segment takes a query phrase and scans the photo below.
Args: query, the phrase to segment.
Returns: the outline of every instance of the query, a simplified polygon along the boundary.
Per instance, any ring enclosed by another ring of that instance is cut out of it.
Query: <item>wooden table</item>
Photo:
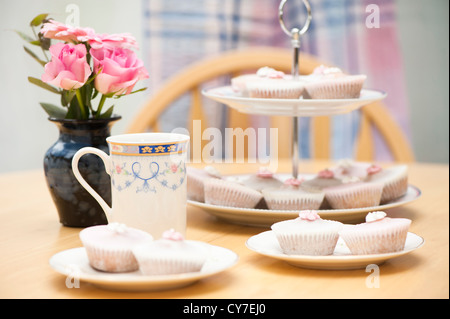
[[[0,174],[0,298],[191,298],[236,299],[247,298],[254,299],[347,298],[449,298],[449,165],[411,164],[409,170],[410,183],[420,188],[424,194],[418,200],[401,207],[390,209],[387,214],[394,217],[407,217],[413,220],[410,230],[426,239],[424,246],[409,254],[388,261],[380,266],[380,288],[367,288],[366,281],[368,274],[365,269],[332,271],[326,270],[311,270],[294,267],[284,262],[260,255],[248,249],[244,244],[248,238],[268,229],[236,225],[220,221],[198,208],[189,207],[187,237],[230,249],[239,254],[239,261],[234,266],[219,274],[201,280],[192,285],[179,289],[160,292],[117,292],[100,289],[82,281],[79,288],[66,288],[64,276],[54,271],[49,265],[49,258],[60,251],[82,246],[78,236],[80,229],[61,226],[45,183],[43,170]],[[224,173],[240,173],[256,171],[257,166],[249,164],[236,165],[224,164],[215,166]],[[300,171],[304,173],[316,172],[327,166],[325,162],[300,162]],[[290,172],[290,162],[279,164],[279,171]]]

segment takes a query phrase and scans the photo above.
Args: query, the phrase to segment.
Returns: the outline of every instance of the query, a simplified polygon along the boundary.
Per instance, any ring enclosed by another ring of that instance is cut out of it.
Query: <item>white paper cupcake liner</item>
[[[187,197],[192,200],[200,202],[204,202],[204,177],[197,176],[194,174],[188,173],[187,176]]]
[[[356,255],[388,253],[402,251],[404,248],[407,234],[410,224],[410,223],[404,223],[390,226],[383,229],[368,230],[361,227],[361,229],[350,230],[348,229],[341,232],[340,235],[350,250],[352,254]]]
[[[386,203],[402,196],[407,192],[408,184],[408,178],[409,177],[405,176],[399,179],[386,183],[384,186],[381,198],[381,203]]]
[[[274,210],[315,210],[319,209],[324,199],[324,193],[301,193],[297,194],[294,192],[290,192],[284,193],[279,191],[275,192],[271,192],[270,190],[263,190],[262,192],[265,200],[269,209]]]
[[[279,79],[281,80],[255,81],[247,83],[247,87],[250,97],[255,98],[267,98],[290,99],[297,99],[301,97],[304,91],[304,83],[299,81],[287,80],[283,80]]]
[[[136,259],[131,250],[114,249],[114,250],[97,247],[92,245],[84,244],[90,265],[94,268],[101,271],[110,272],[129,272],[138,270],[139,266]]]
[[[261,193],[257,191],[239,184],[232,182],[214,179],[210,179],[205,182],[204,188],[205,192],[205,203],[213,205],[244,208],[254,208],[260,201],[263,197]]]
[[[339,237],[337,232],[335,233],[316,233],[308,234],[310,233],[300,234],[283,234],[275,233],[281,248],[285,254],[292,255],[329,255],[333,254],[336,245]]]
[[[366,76],[364,75],[354,75],[356,76],[351,76],[328,80],[326,79],[313,82],[307,84],[305,88],[306,94],[308,98],[313,99],[350,99],[359,98]]]
[[[350,184],[347,188],[343,187],[331,188],[325,189],[325,196],[328,203],[333,209],[348,209],[357,208],[378,206],[380,204],[381,196],[383,189],[383,185],[378,183],[368,183],[366,184],[360,184],[356,186]]]
[[[145,275],[168,275],[196,272],[200,272],[206,260],[193,258],[183,259],[182,257],[176,258],[170,258],[153,256],[149,258],[141,257],[143,258],[138,257],[139,263],[139,268],[141,272]]]

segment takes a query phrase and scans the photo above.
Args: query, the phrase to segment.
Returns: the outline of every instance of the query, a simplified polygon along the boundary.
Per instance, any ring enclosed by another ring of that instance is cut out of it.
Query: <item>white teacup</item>
[[[108,137],[107,142],[109,146],[110,155],[96,148],[86,147],[79,150],[74,156],[72,162],[72,168],[75,176],[80,183],[99,203],[105,212],[109,222],[116,222],[147,231],[155,238],[159,238],[165,230],[172,229],[185,235],[186,227],[187,184],[186,175],[186,157],[189,144],[189,136],[180,134],[168,133],[140,133],[136,134],[125,134]],[[89,153],[97,155],[104,161],[106,172],[111,176],[112,198],[112,208],[103,200],[81,176],[78,167],[78,160],[84,155]]]

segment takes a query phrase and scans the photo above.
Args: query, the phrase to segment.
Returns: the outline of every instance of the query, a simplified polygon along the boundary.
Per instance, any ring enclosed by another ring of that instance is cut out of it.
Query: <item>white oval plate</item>
[[[408,232],[404,249],[399,252],[381,254],[359,255],[353,255],[340,237],[333,255],[323,256],[291,255],[284,254],[281,249],[273,231],[267,231],[251,237],[247,240],[246,245],[249,249],[259,254],[284,261],[294,266],[304,268],[326,270],[343,270],[360,269],[365,268],[369,265],[374,264],[379,265],[383,263],[387,260],[407,254],[421,247],[425,242],[423,238],[413,233]]]
[[[104,289],[122,291],[156,291],[180,288],[194,283],[199,280],[219,273],[234,265],[238,260],[238,255],[232,251],[225,248],[204,243],[209,250],[209,257],[200,272],[187,273],[172,275],[168,275],[152,276],[144,275],[139,271],[124,273],[111,273],[98,271],[91,267],[84,247],[75,248],[62,251],[52,256],[49,261],[51,267],[58,272],[67,276],[72,280],[79,280],[82,282],[87,282]]]
[[[227,105],[242,113],[263,115],[284,116],[328,116],[346,113],[350,112],[368,104],[384,99],[387,95],[386,93],[378,90],[362,89],[360,98],[354,99],[271,99],[243,97],[235,93],[229,85],[201,91],[203,95],[214,100]]]
[[[188,204],[202,209],[206,212],[222,220],[229,222],[248,226],[265,227],[271,226],[274,223],[282,220],[291,219],[298,217],[298,211],[276,210],[245,208],[238,208],[225,206],[221,206],[209,204],[192,200],[188,200]],[[407,204],[417,199],[421,196],[421,190],[410,184],[406,194],[388,203],[382,205],[370,207],[347,209],[337,209],[319,210],[318,213],[322,219],[336,220],[345,223],[363,222],[368,212],[385,210]],[[238,178],[242,178],[247,175],[231,175],[226,177]],[[314,175],[302,174],[298,177],[310,178]],[[286,177],[287,175],[280,174],[280,178]]]

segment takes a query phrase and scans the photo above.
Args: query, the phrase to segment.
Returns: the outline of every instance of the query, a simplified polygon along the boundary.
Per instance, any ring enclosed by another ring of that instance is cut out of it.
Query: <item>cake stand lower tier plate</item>
[[[233,91],[231,86],[224,86],[201,91],[203,95],[216,101],[227,105],[242,113],[275,116],[311,117],[312,116],[329,116],[347,113],[355,110],[365,105],[384,99],[387,94],[381,91],[368,89],[363,89],[359,98],[353,99],[278,99],[256,98],[243,97]]]
[[[200,208],[207,213],[214,216],[223,221],[247,226],[262,227],[270,227],[273,223],[284,220],[298,218],[298,211],[274,210],[250,208],[240,208],[214,205],[192,200],[188,200],[189,205]],[[385,211],[388,209],[408,204],[418,199],[421,195],[420,189],[413,185],[409,185],[406,194],[385,204],[377,206],[357,208],[347,209],[334,209],[318,210],[318,214],[324,219],[335,220],[344,223],[356,223],[363,222],[367,213],[375,211]],[[303,173],[303,177],[308,178],[312,176]],[[242,175],[230,175],[237,177],[242,177]]]

